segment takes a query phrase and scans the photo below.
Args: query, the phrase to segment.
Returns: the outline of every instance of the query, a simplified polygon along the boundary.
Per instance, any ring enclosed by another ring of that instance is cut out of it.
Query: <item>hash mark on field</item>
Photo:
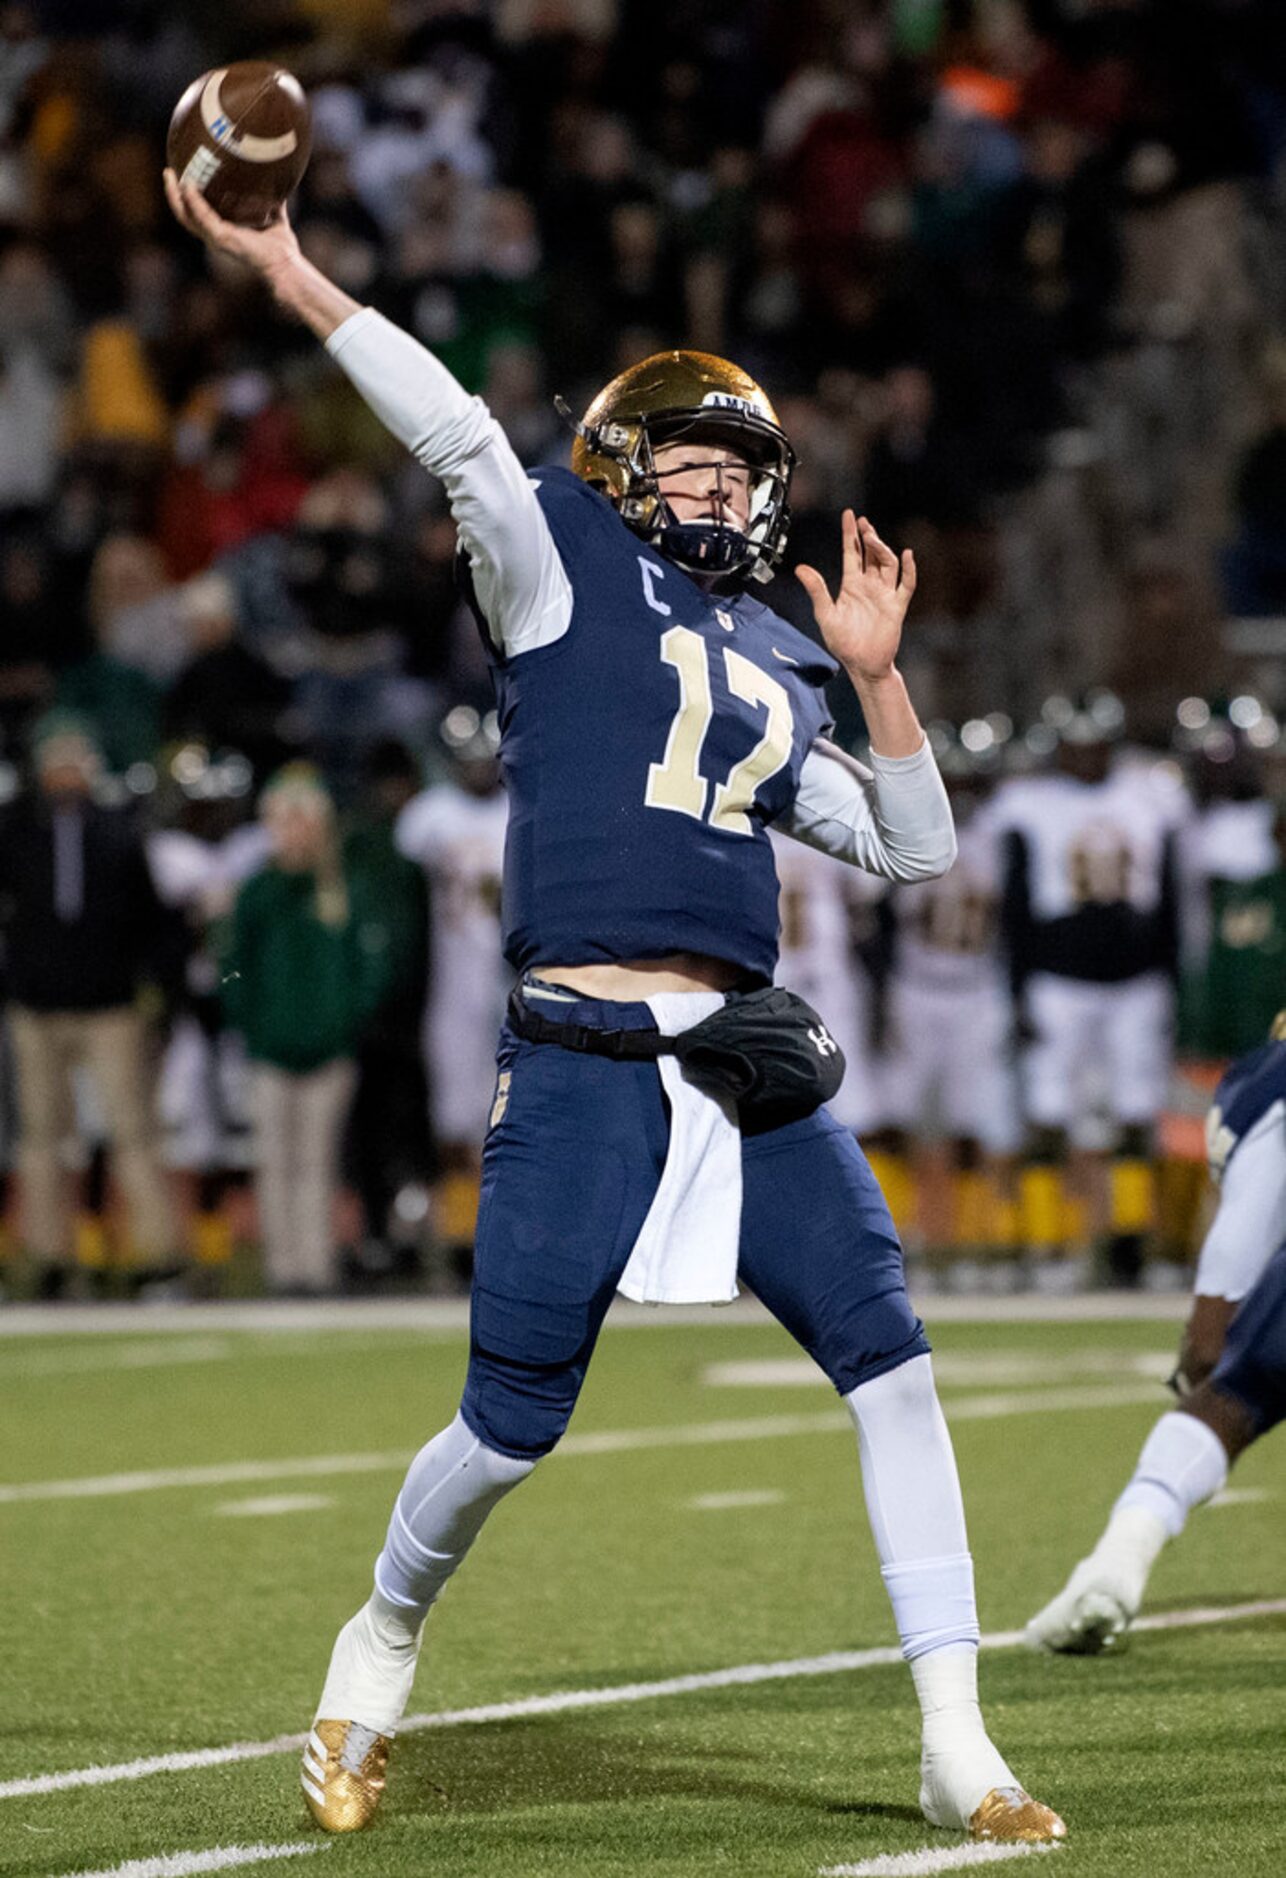
[[[411,1716],[401,1723],[400,1734],[621,1705],[677,1695],[902,1664],[901,1648],[892,1645],[765,1664],[748,1664],[649,1682],[559,1692],[457,1710]],[[18,1778],[0,1784],[0,1800],[138,1779],[157,1773],[175,1773],[256,1760],[302,1749],[308,1734],[299,1732],[264,1741],[145,1757],[135,1761]],[[1134,1631],[1181,1629],[1265,1617],[1286,1616],[1286,1598],[1154,1614],[1135,1620]],[[1025,1629],[983,1634],[979,1647],[986,1649],[1011,1649],[1027,1643]]]
[[[326,1843],[297,1842],[289,1844],[214,1847],[203,1851],[177,1852],[140,1860],[129,1861],[95,1873],[76,1872],[65,1874],[65,1878],[188,1878],[192,1874],[212,1872],[301,1856],[329,1849]]]
[[[213,1510],[219,1515],[241,1517],[272,1516],[327,1508],[334,1503],[333,1496],[316,1494],[284,1494],[254,1497],[221,1503]]]
[[[717,1511],[779,1504],[787,1498],[783,1491],[766,1489],[704,1493],[694,1496],[687,1504],[695,1510]]]
[[[1223,1507],[1244,1504],[1258,1503],[1274,1497],[1270,1489],[1259,1487],[1233,1487],[1224,1489],[1215,1494],[1207,1504],[1210,1507]]]
[[[881,1855],[859,1863],[838,1865],[819,1868],[819,1878],[927,1878],[927,1875],[1036,1854],[1053,1852],[1061,1848],[1052,1844],[999,1844],[982,1842],[942,1848],[926,1847],[912,1853]]]

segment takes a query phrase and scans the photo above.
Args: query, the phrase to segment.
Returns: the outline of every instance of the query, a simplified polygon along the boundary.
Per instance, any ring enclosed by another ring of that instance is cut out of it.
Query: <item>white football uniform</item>
[[[1017,1094],[1009,1059],[1012,1007],[999,937],[1000,857],[996,837],[979,814],[958,831],[959,853],[952,870],[937,880],[894,887],[892,897],[896,926],[894,960],[889,983],[889,1035],[884,1078],[885,1112],[890,1126],[921,1133],[926,1117],[934,1117],[946,1136],[977,1139],[994,1155],[1016,1152],[1020,1135]]]
[[[843,1125],[860,1134],[878,1125],[881,1115],[870,1046],[871,990],[869,978],[852,951],[885,888],[882,882],[795,841],[771,834],[780,889],[781,932],[776,980],[814,1005],[844,1052],[847,1068],[840,1090],[827,1107]]]
[[[503,789],[483,798],[450,783],[443,783],[418,794],[400,813],[395,834],[398,850],[424,867],[430,882],[430,976],[424,1044],[429,1074],[434,1131],[440,1141],[482,1144],[495,1085],[495,1043],[513,976],[501,954],[500,899],[508,805]]]
[[[249,1165],[252,1141],[249,1076],[242,1039],[236,1032],[221,1028],[212,1032],[187,1011],[174,1024],[163,1056],[156,1096],[162,1132],[162,1158],[169,1167],[192,1171]],[[266,830],[257,821],[234,831],[220,841],[207,841],[180,829],[161,829],[148,835],[147,854],[158,895],[166,905],[186,908],[198,921],[216,918],[229,909],[239,885],[265,863],[270,845]],[[218,996],[219,967],[212,953],[201,944],[188,961],[188,986],[194,997],[203,1000]]]
[[[1037,1126],[1069,1128],[1080,1136],[1098,1106],[1118,1125],[1150,1124],[1165,1099],[1172,1056],[1172,977],[1177,931],[1177,836],[1190,815],[1187,795],[1168,768],[1129,760],[1097,784],[1058,774],[1012,781],[1000,790],[984,812],[1015,868],[1007,937],[1019,960],[1028,1017],[1036,1033],[1023,1064],[1028,1119]]]

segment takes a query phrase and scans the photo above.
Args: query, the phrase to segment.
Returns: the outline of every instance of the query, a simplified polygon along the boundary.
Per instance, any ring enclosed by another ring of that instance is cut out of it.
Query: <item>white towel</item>
[[[734,1105],[708,1093],[687,1080],[673,1054],[658,1058],[661,1081],[671,1107],[669,1147],[657,1190],[617,1288],[631,1300],[648,1303],[725,1303],[735,1299],[742,1197],[741,1138]],[[657,993],[646,1000],[662,1034],[675,1035],[706,1018],[724,1005],[718,992]]]

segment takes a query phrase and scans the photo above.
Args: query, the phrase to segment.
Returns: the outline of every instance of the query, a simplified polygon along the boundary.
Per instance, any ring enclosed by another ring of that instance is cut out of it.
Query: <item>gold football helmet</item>
[[[770,579],[783,554],[789,524],[788,489],[796,458],[766,394],[748,374],[724,359],[694,350],[671,350],[649,357],[617,376],[596,396],[578,423],[561,399],[557,404],[575,432],[571,463],[574,472],[609,498],[631,530],[689,573],[706,575],[729,587]],[[721,445],[745,459],[751,470],[749,524],[744,532],[724,521],[678,522],[658,492],[653,450],[679,440]]]

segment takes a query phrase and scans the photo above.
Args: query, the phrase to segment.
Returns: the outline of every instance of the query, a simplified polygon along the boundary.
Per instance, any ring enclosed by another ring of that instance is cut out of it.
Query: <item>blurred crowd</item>
[[[494,773],[486,661],[454,580],[455,534],[438,489],[392,444],[311,338],[275,317],[260,289],[183,236],[166,214],[158,180],[169,110],[195,73],[235,57],[279,57],[310,90],[315,152],[292,213],[304,248],[336,280],[410,329],[492,406],[525,463],[566,458],[554,393],[578,410],[613,372],[671,343],[725,352],[762,380],[798,450],[792,556],[835,571],[842,506],[863,507],[922,570],[906,661],[913,693],[955,761],[988,778],[1058,760],[1058,696],[1111,686],[1135,746],[1181,779],[1191,888],[1172,963],[1188,1048],[1217,1057],[1244,976],[1210,988],[1229,931],[1273,947],[1237,894],[1279,870],[1272,834],[1286,663],[1286,47],[1275,0],[263,0],[26,0],[0,6],[0,726],[9,1164],[23,1172],[22,1238],[54,1291],[74,1256],[154,1275],[194,1252],[213,1271],[235,1235],[238,1170],[259,1166],[258,1222],[274,1289],[329,1289],[344,1245],[368,1273],[404,1270],[431,1227],[440,1246],[466,1248],[487,1075],[472,1065],[504,993],[492,937],[503,798]],[[877,938],[846,952],[877,1043],[889,1034],[892,909],[865,908]],[[803,592],[787,573],[763,597],[811,631]],[[836,690],[840,739],[861,744],[852,696]],[[861,1127],[909,1132],[873,1095]],[[1263,837],[1243,852],[1226,832],[1238,817]]]

